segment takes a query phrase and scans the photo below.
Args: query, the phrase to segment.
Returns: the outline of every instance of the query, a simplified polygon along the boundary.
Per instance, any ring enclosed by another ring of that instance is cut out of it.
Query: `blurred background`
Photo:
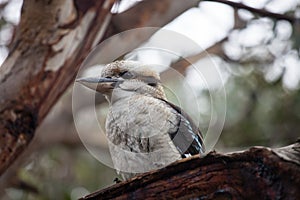
[[[226,115],[221,135],[213,149],[223,153],[246,149],[252,146],[280,147],[295,142],[300,134],[300,62],[299,58],[300,36],[300,0],[262,0],[256,1],[244,0],[242,1],[223,1],[219,3],[212,1],[192,1],[190,8],[171,20],[165,20],[165,25],[147,40],[138,46],[136,50],[119,56],[124,59],[128,59],[161,66],[160,70],[170,101],[181,105],[199,124],[201,130],[205,135],[209,126],[212,110],[221,110],[226,106]],[[99,154],[107,150],[104,134],[99,134],[98,122],[103,128],[108,104],[100,94],[96,96],[97,121],[90,120],[90,114],[93,110],[83,97],[76,102],[76,121],[80,122],[75,128],[72,109],[72,85],[57,103],[38,130],[31,146],[0,180],[0,199],[75,199],[99,189],[114,184],[113,180],[118,177],[114,170],[104,165],[91,155],[82,143],[96,149]],[[9,45],[21,16],[22,0],[0,0],[0,64],[2,64],[8,54]],[[132,0],[122,0],[115,4],[112,10],[113,15],[128,17],[133,21],[142,17],[134,9],[151,9],[151,16],[147,19],[152,27],[165,19],[160,18],[161,10],[155,8],[153,0],[136,1]],[[105,46],[97,53],[104,58],[89,63],[87,67],[91,67],[106,64],[114,50]],[[176,55],[159,50],[148,49],[143,47],[161,46],[167,49],[172,49]],[[195,94],[192,99],[185,98],[188,91],[183,86],[183,82],[188,84]],[[175,8],[184,4],[179,0],[173,0],[166,8]],[[126,37],[119,37],[122,46],[132,41]],[[83,69],[80,75],[94,73]],[[218,75],[209,72],[212,68],[217,69]],[[204,72],[206,77],[199,77],[199,71]],[[120,27],[126,23],[119,17]],[[78,135],[76,128],[86,133]],[[176,35],[172,38],[169,31],[173,31]],[[222,96],[221,90],[225,91],[226,97]],[[175,38],[178,34],[185,39]],[[87,95],[92,95],[87,91],[82,91]],[[211,102],[212,95],[216,100]],[[176,70],[177,75],[172,74]]]

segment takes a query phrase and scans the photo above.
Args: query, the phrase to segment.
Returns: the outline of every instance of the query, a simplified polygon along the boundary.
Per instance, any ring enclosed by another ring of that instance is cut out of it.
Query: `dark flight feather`
[[[170,137],[183,158],[188,157],[192,155],[204,153],[205,149],[203,141],[203,137],[202,134],[191,118],[179,107],[165,100],[161,99],[163,101],[168,105],[174,109],[178,118],[178,123],[177,125],[178,129],[174,132],[169,132]]]

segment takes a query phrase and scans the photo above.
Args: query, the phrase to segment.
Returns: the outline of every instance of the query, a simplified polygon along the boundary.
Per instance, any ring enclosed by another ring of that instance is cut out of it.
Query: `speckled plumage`
[[[204,152],[204,147],[201,134],[190,118],[178,107],[168,102],[162,87],[158,73],[145,66],[140,63],[129,61],[117,61],[106,66],[102,71],[101,76],[106,81],[98,81],[98,86],[94,87],[97,91],[103,93],[107,98],[110,103],[110,107],[106,122],[106,134],[109,142],[109,146],[114,166],[124,179],[128,179],[136,174],[146,172],[155,169],[161,168],[175,161],[187,156]],[[92,88],[89,84],[83,83],[85,85]]]

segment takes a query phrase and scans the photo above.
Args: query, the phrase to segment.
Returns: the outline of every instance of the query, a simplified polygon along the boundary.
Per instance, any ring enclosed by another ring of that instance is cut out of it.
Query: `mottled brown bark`
[[[300,140],[297,143],[280,149],[273,149],[261,147],[254,147],[246,151],[224,155],[213,152],[202,158],[197,156],[179,161],[165,168],[142,175],[91,194],[82,198],[82,200],[103,199],[189,199],[197,198],[202,199],[300,199],[300,192],[299,188],[300,182]]]
[[[11,46],[10,52],[8,57],[0,69],[0,176],[5,170],[25,148],[31,140],[34,134],[36,128],[44,118],[53,105],[73,80],[81,63],[90,50],[102,38],[98,34],[101,29],[106,29],[110,14],[110,10],[115,0],[93,0],[89,1],[75,0],[59,0],[45,1],[25,0],[22,9],[22,14],[20,23],[17,29],[16,35]]]

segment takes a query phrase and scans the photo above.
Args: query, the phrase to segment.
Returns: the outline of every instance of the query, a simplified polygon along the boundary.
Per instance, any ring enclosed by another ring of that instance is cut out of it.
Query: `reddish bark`
[[[189,199],[197,198],[200,199],[300,199],[300,192],[299,188],[300,182],[300,140],[293,145],[278,149],[272,149],[260,147],[255,147],[243,152],[224,155],[213,152],[202,158],[195,156],[191,158],[184,159],[162,169],[144,174],[127,181],[117,184],[105,189],[96,192],[82,198],[82,200],[103,199]]]

